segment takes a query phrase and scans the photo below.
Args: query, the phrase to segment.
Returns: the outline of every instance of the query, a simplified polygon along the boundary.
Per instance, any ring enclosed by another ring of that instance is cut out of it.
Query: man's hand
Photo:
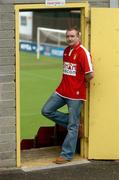
[[[90,73],[85,74],[85,79],[87,83],[91,81],[90,80],[94,77],[94,72],[90,72]]]

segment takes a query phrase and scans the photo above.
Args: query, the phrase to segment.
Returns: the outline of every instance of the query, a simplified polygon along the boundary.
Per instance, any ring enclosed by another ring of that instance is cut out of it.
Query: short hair
[[[80,32],[77,26],[73,26],[68,28],[67,28],[66,32],[69,31],[75,30],[77,32],[77,36],[81,35],[80,34]]]

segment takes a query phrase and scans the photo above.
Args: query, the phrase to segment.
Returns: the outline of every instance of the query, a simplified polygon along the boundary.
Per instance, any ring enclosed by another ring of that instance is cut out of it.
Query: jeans
[[[84,101],[78,100],[73,100],[61,97],[61,96],[56,93],[53,93],[53,94],[48,100],[45,104],[42,109],[42,114],[46,117],[58,124],[64,126],[66,129],[67,127],[67,134],[62,145],[62,149],[60,155],[61,156],[68,160],[71,160],[75,152],[77,142],[79,125],[80,113],[83,102]],[[64,113],[57,110],[66,104],[68,108],[68,113]]]

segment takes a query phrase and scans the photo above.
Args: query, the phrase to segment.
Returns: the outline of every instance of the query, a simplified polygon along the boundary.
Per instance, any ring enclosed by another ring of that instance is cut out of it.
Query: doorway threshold
[[[22,150],[21,153],[21,166],[22,170],[26,172],[31,171],[46,169],[54,168],[59,167],[74,165],[79,164],[89,163],[90,161],[81,157],[80,158],[80,154],[75,153],[73,160],[70,162],[63,164],[59,165],[52,162],[54,161],[56,157],[58,157],[61,150],[61,147],[57,146],[53,146],[51,147],[35,148],[34,149],[26,150]]]

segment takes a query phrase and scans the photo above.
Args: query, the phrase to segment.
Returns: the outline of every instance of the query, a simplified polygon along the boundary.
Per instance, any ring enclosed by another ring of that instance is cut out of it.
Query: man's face
[[[79,41],[79,35],[78,35],[76,30],[70,30],[72,31],[67,31],[66,34],[66,39],[69,46],[73,46],[77,44]]]

